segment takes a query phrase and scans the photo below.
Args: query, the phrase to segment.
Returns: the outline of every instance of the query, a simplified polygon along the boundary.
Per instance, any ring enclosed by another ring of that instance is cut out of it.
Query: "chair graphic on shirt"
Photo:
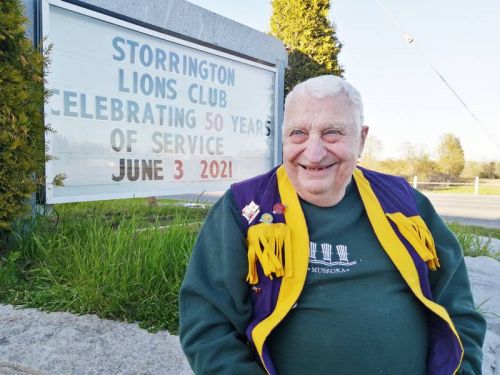
[[[348,250],[346,245],[336,245],[337,254],[338,261],[332,259],[332,245],[327,243],[320,243],[321,251],[317,251],[318,244],[314,242],[310,242],[310,247],[309,262],[313,264],[320,264],[328,266],[349,266],[353,265],[357,263],[356,261],[349,261],[348,256]]]

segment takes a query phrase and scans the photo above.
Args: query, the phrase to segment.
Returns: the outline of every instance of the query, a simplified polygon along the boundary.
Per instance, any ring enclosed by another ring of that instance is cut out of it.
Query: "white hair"
[[[359,91],[341,77],[330,75],[324,75],[309,79],[296,85],[288,94],[285,99],[285,112],[287,105],[291,99],[299,93],[305,92],[315,98],[320,99],[328,97],[335,97],[341,95],[345,95],[350,102],[352,103],[355,114],[356,124],[359,131],[364,123],[363,108],[362,100]]]

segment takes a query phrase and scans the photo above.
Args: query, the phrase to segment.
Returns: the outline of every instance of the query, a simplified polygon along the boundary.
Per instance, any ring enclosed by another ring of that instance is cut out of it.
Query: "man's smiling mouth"
[[[307,166],[300,164],[298,165],[300,166],[307,171],[311,171],[313,172],[317,171],[321,171],[329,168],[336,164],[334,163],[326,166],[322,166],[314,167]]]

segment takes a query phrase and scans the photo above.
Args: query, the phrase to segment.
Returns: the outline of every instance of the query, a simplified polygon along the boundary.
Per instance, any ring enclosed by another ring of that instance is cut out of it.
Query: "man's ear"
[[[364,125],[361,127],[360,136],[360,142],[359,153],[358,157],[360,158],[362,154],[366,140],[369,130],[369,126]]]

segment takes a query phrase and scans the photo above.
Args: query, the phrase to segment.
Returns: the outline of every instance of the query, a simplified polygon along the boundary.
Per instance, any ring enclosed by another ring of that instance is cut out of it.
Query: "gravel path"
[[[0,305],[0,375],[7,375],[130,375],[187,375],[192,373],[181,351],[178,338],[165,331],[154,334],[149,333],[134,324],[99,319],[96,315],[77,316],[67,313],[47,313],[33,309],[16,309],[8,305]],[[483,348],[484,354],[483,375],[500,375],[500,319],[493,314],[500,314],[500,262],[488,257],[467,258],[466,261],[476,304],[482,304],[481,310],[485,312],[489,327]]]
[[[110,375],[114,374],[131,375],[147,374],[162,375],[187,375],[192,373],[186,360],[181,351],[178,338],[165,331],[153,334],[141,329],[138,325],[101,319],[94,315],[78,316],[64,312],[48,313],[32,309],[16,309],[8,305],[0,305],[0,374],[36,375],[101,374]]]

